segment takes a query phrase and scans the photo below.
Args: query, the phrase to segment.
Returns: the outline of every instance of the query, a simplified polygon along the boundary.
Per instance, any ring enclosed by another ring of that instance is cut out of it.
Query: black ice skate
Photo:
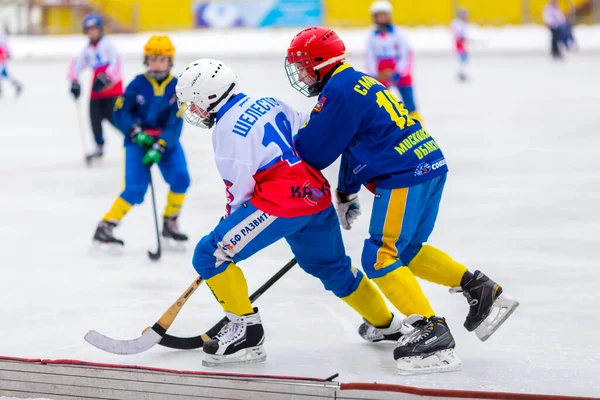
[[[22,92],[23,88],[22,84],[18,83],[15,83],[15,97],[19,97]]]
[[[93,242],[99,247],[103,250],[108,252],[113,251],[118,252],[124,245],[124,241],[113,236],[113,229],[118,225],[114,222],[110,221],[101,221],[98,226],[93,237]]]
[[[178,221],[178,214],[167,217],[164,217],[162,235],[165,240],[165,242],[171,250],[180,251],[185,251],[185,245],[188,240],[188,236],[184,234],[179,230]]]
[[[95,150],[94,152],[90,153],[85,156],[86,164],[89,165],[95,160],[100,160],[103,156],[103,146],[99,145],[98,145]]]
[[[469,303],[470,309],[464,324],[465,328],[469,331],[474,331],[481,341],[487,340],[515,310],[519,304],[516,299],[504,294],[502,288],[480,271],[475,271],[472,279],[465,283],[460,287],[450,289],[451,293],[463,293]]]
[[[402,321],[396,316],[394,314],[388,327],[377,327],[365,321],[359,326],[358,332],[362,339],[370,342],[391,341],[397,341],[402,335],[401,329],[402,327]]]
[[[394,350],[394,358],[397,362],[397,367],[399,375],[407,375],[454,371],[460,369],[461,361],[454,351],[455,342],[444,318],[436,317],[426,318],[417,315],[413,315],[404,320],[402,330],[406,333],[398,340],[398,345]]]
[[[257,308],[254,308],[254,314],[239,316],[229,313],[226,314],[230,322],[226,324],[214,338],[205,342],[203,346],[203,350],[205,354],[202,364],[209,367],[227,364],[256,363],[266,361],[266,354],[263,345],[265,337],[263,328]]]

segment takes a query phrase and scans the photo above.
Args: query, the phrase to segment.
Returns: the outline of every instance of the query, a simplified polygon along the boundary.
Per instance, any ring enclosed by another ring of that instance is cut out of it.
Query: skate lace
[[[108,236],[112,236],[114,227],[113,225],[107,222],[103,224],[102,230],[104,234]]]
[[[243,324],[235,322],[228,322],[217,335],[216,338],[220,343],[225,344],[229,343],[237,339],[242,329]]]
[[[383,337],[384,335],[375,327],[369,324],[366,326],[368,326],[367,330],[364,335],[366,339],[371,340],[375,340]]]
[[[430,330],[426,328],[430,325],[428,324],[423,327],[417,327],[411,332],[400,337],[398,344],[402,346],[415,343],[422,340],[430,335]]]
[[[177,220],[176,218],[168,218],[167,221],[167,225],[169,230],[174,233],[180,233],[180,231],[178,227]]]

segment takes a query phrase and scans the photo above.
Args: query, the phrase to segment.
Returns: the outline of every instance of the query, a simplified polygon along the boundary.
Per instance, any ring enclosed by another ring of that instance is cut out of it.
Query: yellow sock
[[[174,193],[169,191],[167,198],[167,202],[163,216],[168,217],[177,214],[180,210],[184,202],[185,198],[185,193],[181,194]]]
[[[118,222],[122,220],[126,213],[130,211],[133,206],[119,196],[114,202],[110,210],[104,215],[103,220],[108,221]]]
[[[216,298],[226,312],[230,312],[239,316],[254,313],[253,308],[248,296],[248,286],[244,275],[241,269],[234,263],[230,263],[225,271],[205,281],[208,285]]]
[[[408,266],[415,276],[435,283],[449,287],[455,287],[460,286],[461,280],[464,274],[468,270],[465,266],[457,262],[444,252],[430,245],[424,245]]]
[[[341,299],[356,311],[367,321],[371,324],[377,327],[382,327],[390,325],[392,314],[381,295],[372,282],[364,276],[363,277],[357,289],[348,296]]]
[[[378,286],[390,302],[403,314],[407,316],[414,314],[422,315],[428,318],[435,315],[433,310],[428,300],[425,296],[418,282],[412,272],[407,267],[400,267],[382,277],[372,279]]]

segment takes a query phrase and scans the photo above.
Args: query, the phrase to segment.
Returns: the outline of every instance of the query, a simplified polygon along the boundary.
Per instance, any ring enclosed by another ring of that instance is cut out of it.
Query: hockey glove
[[[150,167],[154,164],[160,162],[163,156],[166,149],[166,143],[163,139],[159,139],[159,140],[155,142],[149,150],[145,154],[142,161],[144,165]]]
[[[81,94],[81,87],[78,81],[73,81],[71,84],[71,86],[70,91],[76,101],[80,96]]]
[[[361,213],[359,199],[357,194],[349,194],[336,190],[337,201],[337,205],[336,210],[341,227],[346,230],[350,230],[352,224],[358,217]]]
[[[133,142],[137,144],[141,147],[145,149],[149,149],[154,143],[155,139],[142,130],[138,125],[135,125],[130,132],[130,136]]]
[[[97,92],[101,91],[108,87],[111,83],[110,79],[103,72],[96,77],[96,79],[93,84],[92,91]]]

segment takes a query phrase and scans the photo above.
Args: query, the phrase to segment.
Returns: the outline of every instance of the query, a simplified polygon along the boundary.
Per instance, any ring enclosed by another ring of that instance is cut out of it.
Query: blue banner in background
[[[195,27],[212,28],[245,27],[300,27],[322,25],[323,19],[323,11],[322,0],[235,0],[231,1],[199,1],[193,4]]]

